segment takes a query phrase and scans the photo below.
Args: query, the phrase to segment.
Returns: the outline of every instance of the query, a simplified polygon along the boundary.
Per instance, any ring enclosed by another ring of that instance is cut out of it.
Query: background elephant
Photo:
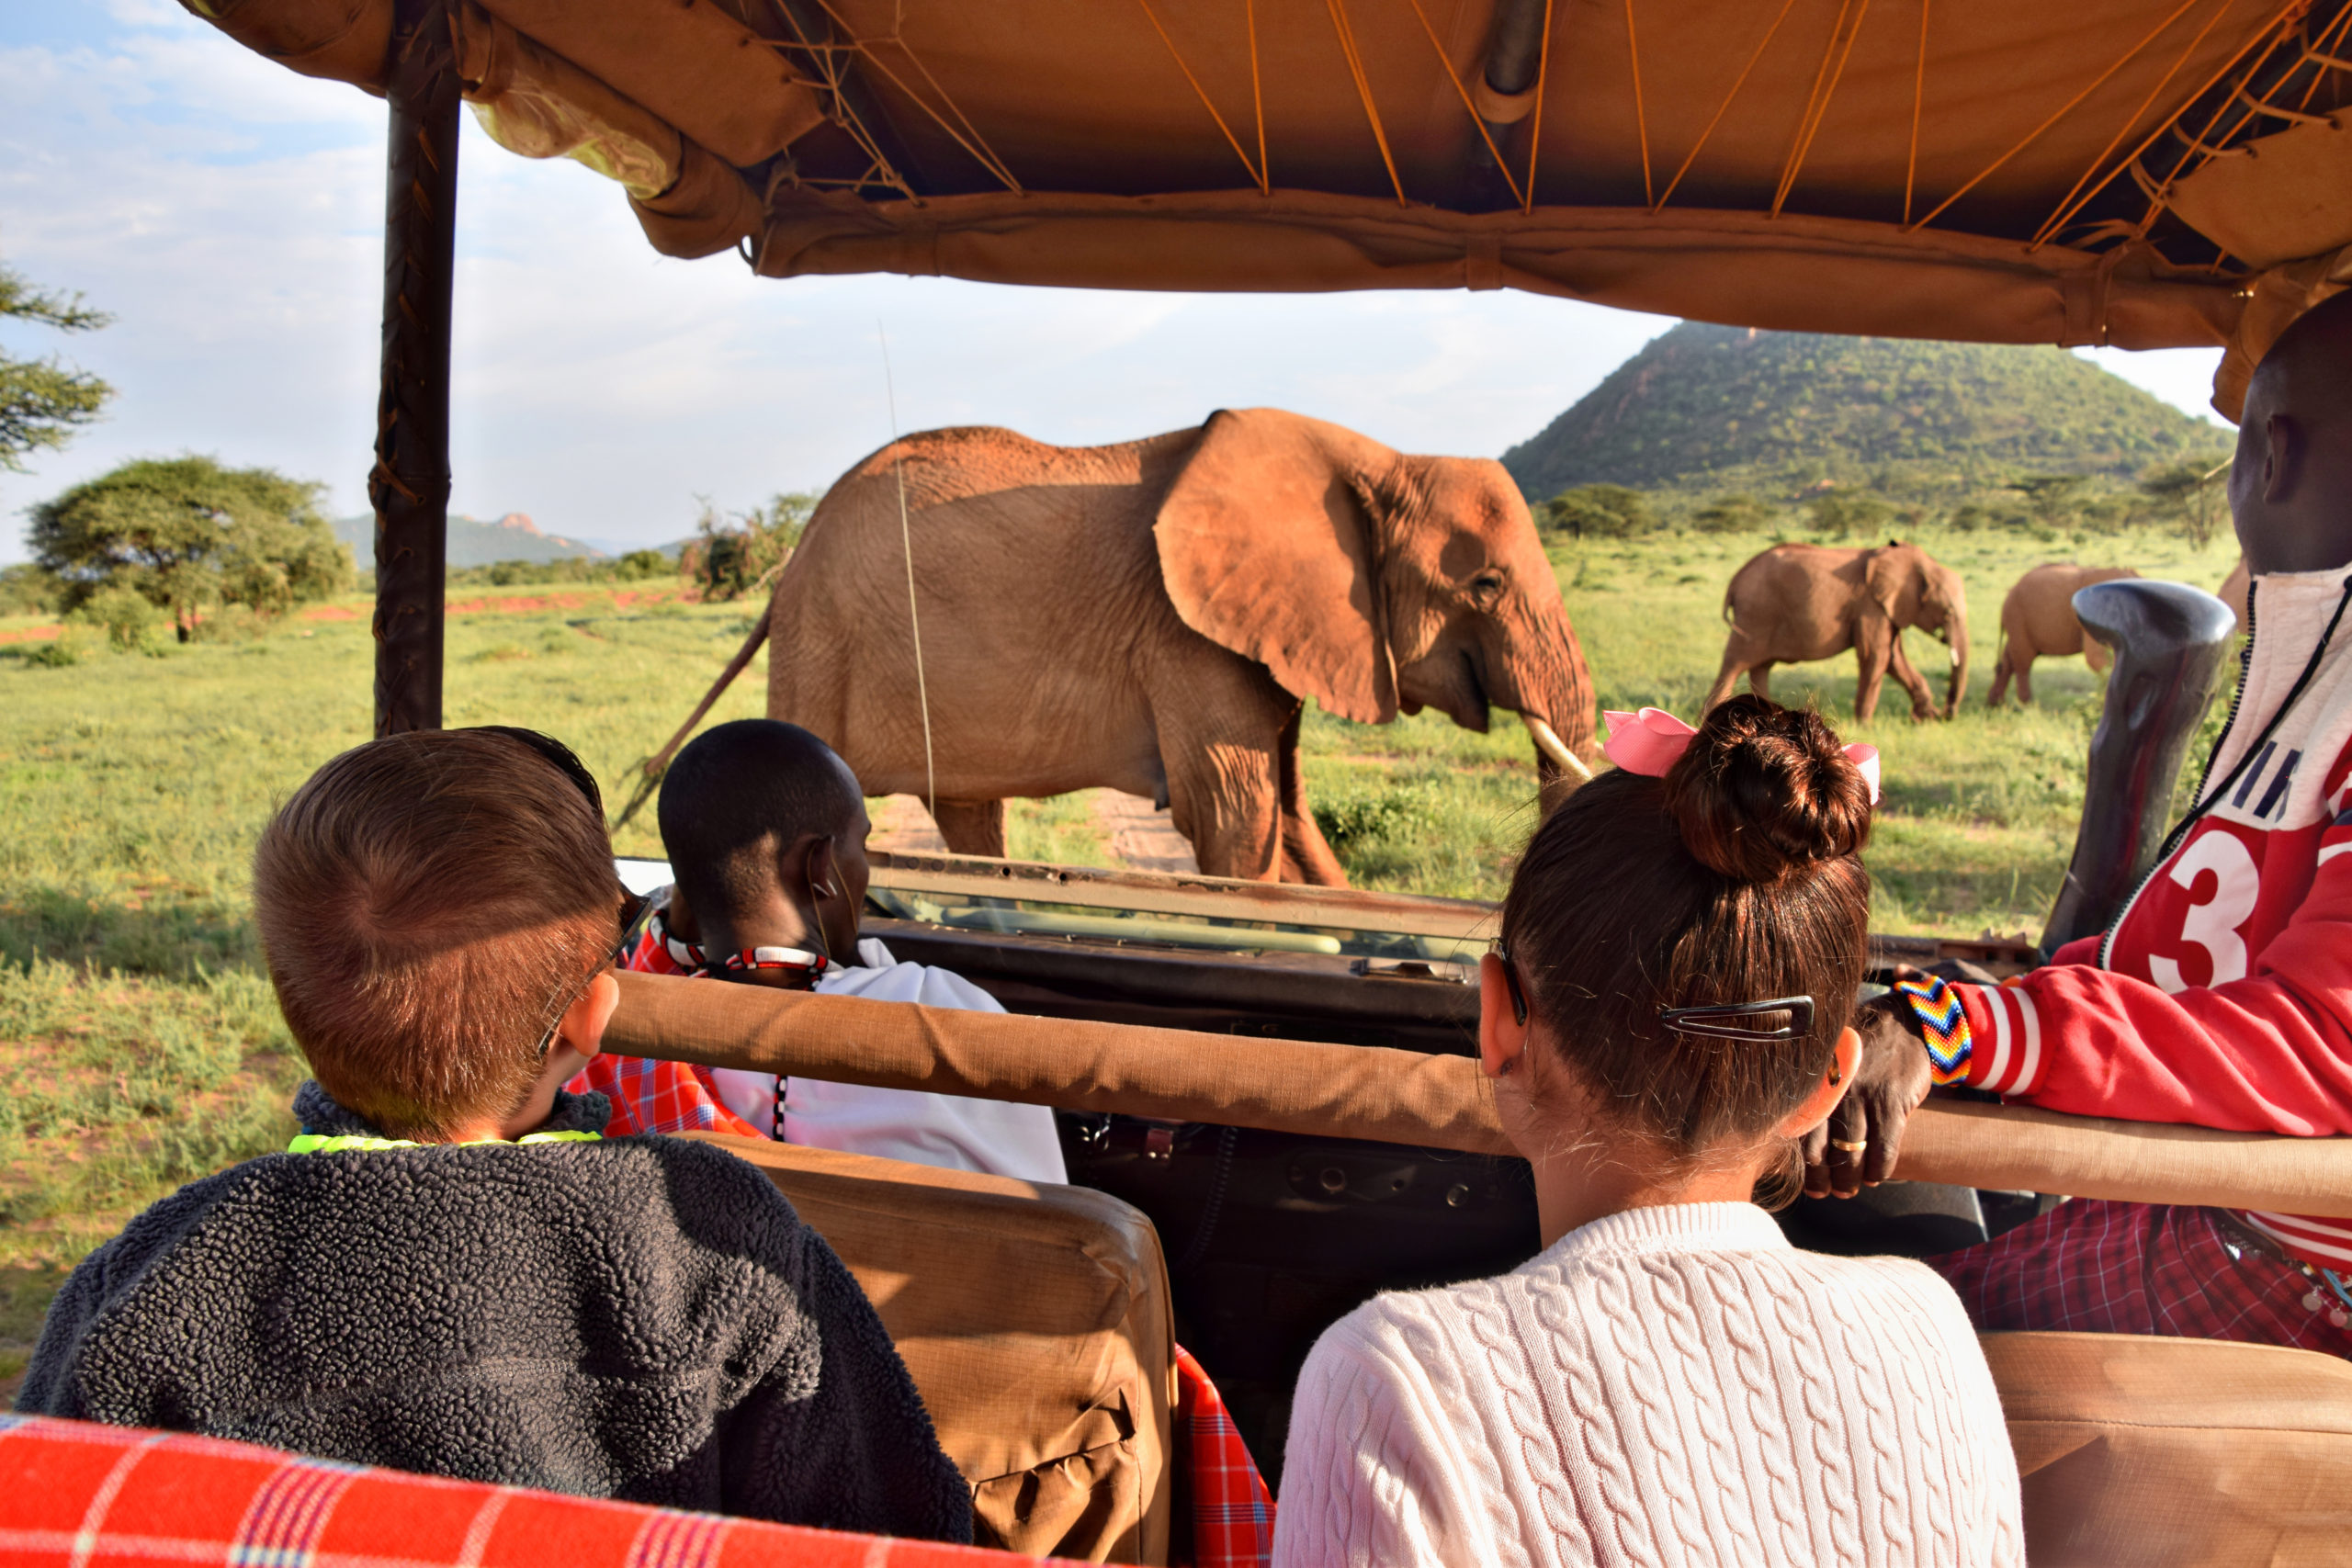
[[[772,598],[769,714],[820,734],[844,756],[869,795],[929,793],[900,514],[911,548],[942,835],[958,853],[1004,853],[1004,800],[1105,785],[1167,805],[1205,874],[1342,885],[1346,877],[1307,810],[1296,755],[1305,698],[1349,719],[1378,723],[1430,707],[1483,732],[1492,705],[1517,712],[1531,728],[1543,783],[1577,782],[1594,746],[1591,680],[1523,499],[1493,460],[1404,456],[1340,427],[1277,410],[1217,412],[1203,426],[1111,446],[1059,448],[998,428],[947,429],[908,436],[859,463],[821,501]],[[730,670],[747,663],[758,629]]]
[[[1913,545],[1898,542],[1865,550],[1786,543],[1758,553],[1736,572],[1724,594],[1724,614],[1733,624],[1719,675],[1701,708],[1704,712],[1729,695],[1743,671],[1756,694],[1768,696],[1768,672],[1774,663],[1823,660],[1853,647],[1860,661],[1854,716],[1862,723],[1872,719],[1884,676],[1890,670],[1913,698],[1914,718],[1926,718],[1935,711],[1930,689],[1903,651],[1901,631],[1916,626],[1950,643],[1950,691],[1941,715],[1951,717],[1964,694],[1969,662],[1964,590],[1959,576]]]
[[[2109,651],[2096,639],[2086,637],[2071,602],[2076,590],[2098,582],[2141,575],[2132,570],[2087,568],[2072,563],[2044,563],[2026,571],[2006,595],[2001,610],[1999,651],[1987,706],[1999,706],[2013,674],[2021,705],[2033,703],[2030,672],[2036,657],[2082,654],[2093,673],[2104,672],[2110,660]]]

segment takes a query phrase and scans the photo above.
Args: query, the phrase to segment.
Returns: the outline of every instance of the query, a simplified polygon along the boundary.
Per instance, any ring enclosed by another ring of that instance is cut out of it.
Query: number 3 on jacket
[[[2237,930],[2256,909],[2259,892],[2259,871],[2245,843],[2233,833],[2216,829],[2201,833],[2170,866],[2167,876],[2186,892],[2191,890],[2202,872],[2216,874],[2211,897],[2187,907],[2180,935],[2183,942],[2202,948],[2208,956],[2211,975],[2201,984],[2211,987],[2245,978],[2248,969],[2247,949]],[[2190,986],[2176,961],[2152,953],[2147,959],[2152,979],[2166,993],[2178,993]]]

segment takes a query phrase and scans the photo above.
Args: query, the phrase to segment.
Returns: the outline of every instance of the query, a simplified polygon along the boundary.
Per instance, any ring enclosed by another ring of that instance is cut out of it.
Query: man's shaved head
[[[819,737],[797,726],[763,718],[720,724],[694,739],[679,753],[662,782],[657,808],[659,827],[680,887],[693,908],[714,915],[752,908],[775,882],[778,852],[810,836],[839,841],[857,835],[865,811],[859,784],[843,761]]]
[[[2352,564],[2352,290],[2313,307],[2285,330],[2250,378],[2229,486],[2230,502],[2249,567],[2256,573],[2327,570]]]

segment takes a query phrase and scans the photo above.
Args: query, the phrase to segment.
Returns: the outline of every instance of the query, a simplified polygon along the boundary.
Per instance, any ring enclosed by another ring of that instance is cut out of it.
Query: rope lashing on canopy
[[[1525,197],[1496,143],[1484,118],[1477,111],[1475,101],[1432,27],[1419,0],[1408,0],[1416,17],[1430,41],[1433,51],[1511,193],[1514,202],[1523,204]]]
[[[2202,26],[2195,32],[2171,65],[2123,120],[2036,233],[2028,250],[2037,250],[2047,243],[2079,208],[2076,198],[2109,156],[2163,93],[2234,4],[2234,0],[2220,0]]]
[[[1253,166],[1239,140],[1210,97],[1204,86],[1182,55],[1148,0],[1137,0],[1138,5],[1193,92],[1261,191],[1270,193],[1267,175],[1262,164]],[[1262,139],[1262,116],[1261,112],[1260,133]]]
[[[2067,116],[2152,44],[2178,19],[2195,6],[2199,0],[2184,0],[2069,99],[2010,147],[1955,189],[1926,215],[1906,227],[1913,230],[1926,226],[2012,160]],[[2289,0],[2290,7],[2301,5],[2306,0]]]
[[[1871,0],[1843,0],[1816,72],[1807,103],[1781,175],[1769,214],[1777,219],[1793,188],[1843,76]]]
[[[1661,210],[1672,196],[1749,78],[1792,9],[1796,0],[1784,0],[1781,9],[1713,112],[1701,134],[1657,198],[1652,211]]]
[[[1345,0],[1326,0],[1360,102],[1365,112],[1400,208],[1408,204],[1384,126],[1376,107],[1345,8]]]

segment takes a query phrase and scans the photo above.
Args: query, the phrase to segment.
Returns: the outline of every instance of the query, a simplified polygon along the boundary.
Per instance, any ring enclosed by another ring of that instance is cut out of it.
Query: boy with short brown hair
[[[709,1146],[665,1138],[601,1139],[605,1101],[559,1088],[596,1053],[618,990],[606,970],[620,900],[594,784],[560,744],[518,731],[472,730],[389,737],[334,758],[297,792],[265,831],[256,853],[255,909],[282,1010],[316,1077],[296,1098],[304,1134],[290,1147],[181,1189],[84,1261],[53,1305],[18,1404],[22,1411],[208,1433],[356,1462],[840,1529],[968,1540],[969,1501],[874,1309],[835,1256],[755,1169]]]

